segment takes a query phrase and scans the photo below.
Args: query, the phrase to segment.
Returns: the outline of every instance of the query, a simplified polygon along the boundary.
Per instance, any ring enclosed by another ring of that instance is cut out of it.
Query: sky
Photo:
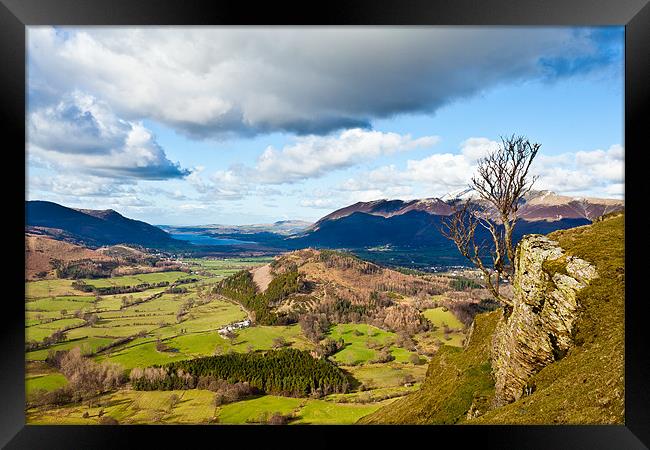
[[[27,199],[53,201],[72,208],[114,209],[126,216],[156,224],[178,225],[267,223],[291,219],[314,221],[334,210],[361,201],[439,197],[466,188],[480,158],[498,147],[501,137],[520,134],[542,145],[530,171],[539,177],[534,187],[576,197],[624,198],[624,27],[573,28],[519,27],[36,27],[27,30]]]

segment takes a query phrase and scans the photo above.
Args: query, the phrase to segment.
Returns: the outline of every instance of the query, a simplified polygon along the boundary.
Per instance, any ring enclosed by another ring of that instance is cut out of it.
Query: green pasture
[[[45,297],[60,296],[82,295],[85,294],[71,287],[72,280],[60,279],[52,280],[31,281],[25,283],[26,298],[29,299]]]
[[[294,416],[290,424],[350,424],[383,406],[390,404],[394,399],[368,404],[337,403],[321,400],[265,395],[217,407],[213,403],[215,394],[209,391],[192,389],[179,391],[142,391],[122,390],[102,396],[93,407],[83,404],[48,409],[34,408],[27,411],[27,424],[82,424],[87,425],[98,424],[100,410],[107,416],[114,418],[121,424],[153,424],[157,423],[180,424],[198,424],[203,423],[236,424],[257,423],[264,416],[269,416],[275,413]]]
[[[26,393],[28,396],[40,389],[50,391],[66,385],[68,380],[61,373],[51,373],[49,374],[41,374],[27,377],[25,381]]]
[[[243,424],[249,421],[255,421],[259,420],[260,416],[265,413],[269,415],[278,412],[284,415],[291,413],[298,409],[308,401],[306,399],[267,395],[252,399],[240,401],[222,406],[218,408],[217,415],[220,423],[229,424]]]
[[[296,420],[291,422],[293,424],[353,424],[362,417],[371,413],[393,401],[392,399],[381,402],[370,404],[351,404],[337,403],[320,400],[308,400],[303,408],[300,409]]]
[[[402,386],[407,375],[412,376],[415,381],[423,381],[427,369],[427,365],[409,365],[392,362],[393,363],[373,364],[369,364],[361,366],[345,367],[358,380],[371,388],[380,388]]]
[[[56,320],[55,321],[27,327],[25,335],[27,341],[42,341],[46,337],[52,335],[55,331],[69,327],[76,326],[84,323],[83,319],[73,318],[64,318],[66,319]]]
[[[49,351],[65,350],[69,350],[75,347],[79,347],[83,350],[88,349],[93,351],[99,347],[108,344],[114,340],[113,338],[99,337],[83,337],[63,342],[44,349],[32,351],[26,353],[26,361],[42,361],[46,359]]]
[[[120,364],[126,369],[131,369],[135,367],[145,367],[160,364],[165,364],[170,362],[188,359],[188,355],[178,352],[160,352],[156,350],[156,341],[152,338],[138,338],[129,345],[108,355],[101,355],[96,358],[98,362],[108,361]]]
[[[459,321],[452,312],[443,307],[424,310],[423,314],[437,329],[422,334],[418,336],[418,340],[422,341],[437,342],[442,345],[448,345],[458,347],[462,347],[464,342],[465,335],[463,331],[465,327],[463,323]],[[445,325],[450,329],[450,333],[445,333]]]
[[[395,333],[389,332],[367,324],[339,324],[332,327],[328,334],[329,337],[336,340],[342,338],[345,343],[345,347],[334,355],[333,354],[332,359],[344,365],[355,365],[368,363],[378,356],[381,347],[390,345],[396,337]],[[396,358],[399,358],[400,362],[408,362],[409,351],[395,347],[391,347],[391,351]]]
[[[464,324],[458,320],[454,314],[450,311],[443,307],[436,308],[428,309],[423,312],[424,317],[437,327],[441,328],[446,325],[452,329],[464,329]]]
[[[248,351],[249,346],[256,350],[267,350],[272,348],[274,339],[281,337],[294,348],[303,349],[313,348],[313,345],[305,338],[299,325],[295,324],[286,326],[257,326],[245,328],[237,331],[238,336],[232,342],[222,338],[218,345],[222,352],[226,352],[231,350],[239,352],[244,352]]]
[[[95,297],[81,296],[77,297],[71,296],[61,296],[59,297],[48,297],[26,302],[26,311],[42,311],[46,312],[67,310],[65,311],[70,314],[77,310],[88,310],[93,308],[92,302]]]
[[[166,281],[170,283],[183,278],[201,278],[198,276],[179,271],[173,271],[169,272],[160,272],[121,276],[108,278],[88,279],[82,280],[87,284],[96,287],[127,286],[133,286],[144,283],[156,283]]]

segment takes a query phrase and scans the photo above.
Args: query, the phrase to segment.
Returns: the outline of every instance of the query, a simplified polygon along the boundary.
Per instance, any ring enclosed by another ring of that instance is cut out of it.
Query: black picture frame
[[[235,438],[250,448],[252,439],[265,446],[296,444],[311,447],[347,446],[358,440],[370,445],[397,438],[398,445],[442,445],[441,435],[451,440],[453,448],[467,444],[501,448],[583,448],[587,449],[646,448],[650,443],[650,390],[646,382],[650,379],[646,299],[641,294],[644,272],[642,255],[644,202],[650,193],[643,175],[643,152],[648,151],[646,133],[650,94],[650,6],[647,0],[456,0],[365,0],[291,3],[193,0],[158,1],[154,0],[0,0],[0,47],[2,66],[0,70],[0,117],[4,126],[5,171],[14,181],[5,182],[5,229],[5,249],[11,248],[5,273],[11,289],[2,300],[0,388],[0,444],[9,448],[129,448],[136,445],[154,446],[223,445]],[[312,426],[308,427],[172,426],[25,426],[24,340],[24,269],[19,265],[24,253],[24,197],[19,191],[25,184],[25,172],[18,167],[25,164],[25,27],[31,25],[217,25],[536,25],[625,25],[625,95],[626,259],[626,403],[625,426]]]

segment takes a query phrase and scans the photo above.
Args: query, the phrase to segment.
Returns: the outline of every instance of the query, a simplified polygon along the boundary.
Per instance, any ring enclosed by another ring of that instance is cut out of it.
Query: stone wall
[[[595,268],[584,260],[566,255],[556,242],[542,235],[529,235],[524,237],[517,247],[513,285],[514,305],[509,316],[503,316],[497,325],[492,344],[492,366],[496,385],[495,406],[501,406],[519,399],[529,387],[528,382],[531,376],[547,365],[563,357],[572,345],[572,331],[579,312],[579,306],[575,294],[597,276]]]

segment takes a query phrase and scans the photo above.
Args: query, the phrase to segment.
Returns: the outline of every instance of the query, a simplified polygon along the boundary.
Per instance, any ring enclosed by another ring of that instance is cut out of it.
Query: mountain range
[[[451,197],[447,201],[437,198],[405,201],[399,200],[379,200],[368,202],[359,202],[333,212],[325,216],[304,232],[292,237],[303,246],[327,246],[360,247],[383,245],[413,246],[417,247],[443,245],[447,241],[438,231],[442,218],[453,213],[455,205],[467,198],[479,204],[484,203],[467,195],[468,191],[462,191],[463,197]],[[603,214],[623,209],[624,205],[622,200],[571,197],[558,195],[548,191],[534,191],[523,197],[518,213],[519,219],[516,225],[514,235],[516,240],[525,234],[536,233],[544,234],[559,229],[564,229],[587,224]]]
[[[400,263],[400,259],[395,259],[396,250],[408,252],[404,260],[419,259],[451,265],[462,263],[462,259],[451,242],[439,233],[441,220],[452,213],[459,202],[468,199],[480,204],[480,200],[472,199],[472,193],[465,190],[456,195],[407,201],[386,199],[356,203],[329,213],[312,224],[301,221],[283,221],[267,224],[235,226],[229,225],[210,225],[175,227],[171,226],[155,226],[125,217],[113,210],[72,209],[52,202],[38,201],[26,201],[26,226],[28,232],[92,246],[112,245],[122,243],[139,245],[150,248],[196,250],[197,246],[173,238],[171,234],[193,234],[233,240],[231,252],[238,246],[249,251],[257,247],[266,251],[282,251],[308,247],[343,248],[365,252],[364,257],[387,263]],[[601,215],[624,209],[623,200],[571,197],[558,195],[548,191],[536,191],[528,194],[521,201],[514,237],[516,241],[526,234],[536,233],[541,234],[588,224]],[[220,245],[220,251],[224,250],[229,245]],[[479,240],[484,237],[479,230]],[[372,249],[381,247],[378,252]]]

